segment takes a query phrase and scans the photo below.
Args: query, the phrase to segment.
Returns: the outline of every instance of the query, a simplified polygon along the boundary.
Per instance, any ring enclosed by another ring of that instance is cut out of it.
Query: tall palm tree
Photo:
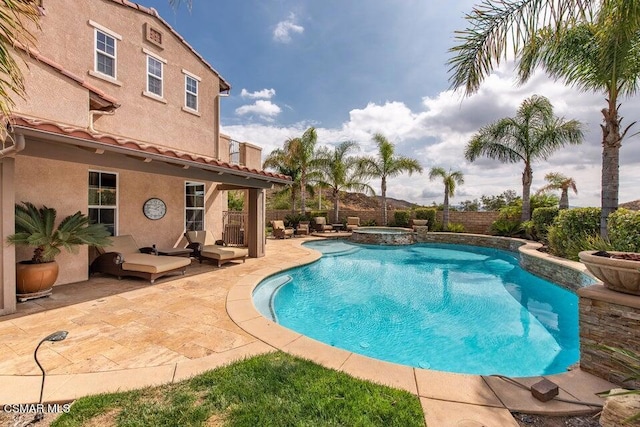
[[[294,147],[294,158],[300,169],[300,180],[301,210],[302,214],[306,214],[306,197],[307,187],[317,174],[315,170],[315,161],[317,138],[316,128],[311,127],[303,133],[302,137],[295,139],[296,143]]]
[[[578,193],[576,183],[573,178],[567,177],[560,173],[552,172],[545,175],[545,180],[549,183],[537,191],[537,195],[550,190],[561,190],[561,197],[559,203],[559,209],[569,209],[569,201],[568,192],[571,188],[576,195]]]
[[[449,220],[449,197],[453,197],[455,193],[456,185],[462,185],[464,182],[464,177],[461,171],[448,171],[440,167],[434,167],[430,170],[429,177],[431,181],[439,177],[442,178],[444,185],[444,189],[443,230],[447,231]]]
[[[366,194],[373,195],[375,190],[366,182],[366,176],[361,167],[360,159],[349,154],[359,148],[358,144],[353,141],[345,141],[340,144],[333,150],[321,150],[318,157],[318,165],[321,177],[316,181],[320,187],[330,189],[333,200],[333,217],[335,222],[339,222],[339,200],[341,191],[351,191],[362,192]]]
[[[422,172],[422,168],[417,160],[402,156],[394,156],[395,147],[386,137],[377,132],[372,139],[378,144],[378,153],[377,157],[366,157],[362,159],[360,163],[367,177],[381,178],[381,199],[383,210],[383,222],[385,226],[388,221],[386,198],[387,182],[387,178],[394,177],[406,172],[410,175],[414,172]]]
[[[291,139],[286,141],[283,147],[273,150],[266,158],[263,164],[263,168],[276,170],[278,173],[290,176],[292,179],[292,185],[285,188],[278,193],[288,192],[290,197],[291,212],[295,214],[297,197],[300,186],[300,168],[295,162],[294,155],[292,151],[294,143]]]
[[[459,44],[450,50],[455,56],[448,62],[453,72],[451,80],[453,88],[465,87],[467,94],[477,91],[482,81],[508,54],[510,44],[519,60],[518,66],[521,82],[527,81],[537,65],[542,66],[550,76],[580,89],[604,94],[607,104],[601,111],[603,116],[602,133],[601,215],[600,230],[603,237],[607,236],[606,217],[618,207],[619,179],[619,150],[630,125],[622,130],[619,97],[635,95],[640,86],[640,64],[638,60],[640,45],[640,0],[485,0],[467,18],[470,26],[457,34]]]
[[[567,144],[581,144],[583,136],[581,123],[575,120],[566,121],[553,115],[553,107],[546,97],[535,95],[523,101],[515,117],[501,119],[494,123],[481,128],[479,132],[472,137],[465,150],[465,157],[472,162],[482,155],[506,163],[524,162],[524,170],[522,176],[523,191],[522,221],[528,221],[530,217],[530,189],[533,177],[532,163],[537,160],[546,160],[553,152]]]
[[[0,114],[5,121],[9,117],[15,104],[12,98],[12,93],[24,98],[26,94],[24,84],[23,75],[13,54],[16,50],[16,45],[29,46],[34,44],[35,38],[28,28],[29,24],[38,28],[40,15],[37,0],[4,0],[0,5],[0,76]]]

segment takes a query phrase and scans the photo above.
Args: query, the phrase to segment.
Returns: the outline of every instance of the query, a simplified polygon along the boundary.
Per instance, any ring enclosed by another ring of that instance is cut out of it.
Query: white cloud
[[[242,98],[259,99],[271,99],[276,93],[275,89],[271,88],[272,89],[263,89],[259,91],[250,92],[243,88],[240,94]]]
[[[270,101],[266,100],[257,100],[254,104],[246,105],[239,107],[235,110],[236,114],[241,116],[250,115],[256,115],[265,120],[270,121],[282,111],[280,107]]]
[[[300,34],[304,32],[304,27],[303,27],[295,23],[296,18],[294,13],[290,13],[288,19],[282,21],[277,24],[273,32],[273,40],[277,42],[284,43],[288,43],[292,41],[291,35],[292,33],[296,34]]]
[[[515,87],[510,74],[499,71],[488,78],[477,93],[467,98],[456,92],[444,91],[432,97],[423,98],[422,108],[413,110],[401,101],[388,101],[383,104],[370,103],[363,107],[351,110],[348,120],[339,127],[331,128],[317,127],[319,145],[334,145],[345,140],[354,140],[361,145],[360,154],[374,155],[377,150],[371,136],[379,131],[396,144],[396,153],[418,159],[426,173],[394,177],[388,181],[388,196],[426,205],[442,202],[441,182],[428,180],[428,170],[435,166],[462,171],[465,177],[465,184],[459,187],[452,204],[486,195],[496,195],[508,189],[521,193],[522,164],[506,164],[483,158],[469,164],[464,157],[465,146],[475,132],[481,127],[504,117],[514,116],[518,107],[524,99],[534,94],[547,96],[555,108],[555,114],[570,119],[578,119],[586,125],[585,140],[580,147],[572,146],[559,150],[546,161],[538,161],[533,166],[534,178],[532,191],[543,186],[545,173],[561,172],[576,179],[579,195],[570,194],[570,204],[576,206],[600,206],[601,147],[600,112],[605,103],[602,94],[584,93],[549,80],[541,74],[537,75],[525,85]],[[240,139],[252,142],[263,147],[263,155],[280,146],[288,138],[302,135],[309,123],[301,123],[290,126],[258,125],[224,127],[224,132]],[[620,202],[638,199],[636,188],[640,185],[640,145],[637,136],[623,141],[620,159]],[[640,117],[640,104],[622,100],[622,115],[631,118]],[[379,194],[379,182],[373,180],[369,182]]]

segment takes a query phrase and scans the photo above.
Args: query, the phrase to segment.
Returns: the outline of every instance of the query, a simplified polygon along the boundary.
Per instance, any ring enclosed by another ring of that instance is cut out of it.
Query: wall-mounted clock
[[[143,212],[146,217],[152,220],[158,220],[164,217],[166,213],[166,204],[161,199],[157,198],[151,198],[144,202],[143,208]]]

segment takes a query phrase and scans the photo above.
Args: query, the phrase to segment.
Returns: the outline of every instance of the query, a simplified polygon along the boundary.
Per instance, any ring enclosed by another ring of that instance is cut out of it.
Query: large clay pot
[[[29,261],[24,261],[16,264],[16,293],[18,300],[23,301],[33,298],[50,295],[53,286],[58,276],[58,264],[54,261],[43,263],[32,263]]]
[[[640,261],[611,258],[595,255],[595,251],[581,251],[579,255],[580,260],[592,274],[602,281],[605,287],[612,290],[629,294],[640,295]],[[623,254],[624,252],[609,251],[610,254]]]

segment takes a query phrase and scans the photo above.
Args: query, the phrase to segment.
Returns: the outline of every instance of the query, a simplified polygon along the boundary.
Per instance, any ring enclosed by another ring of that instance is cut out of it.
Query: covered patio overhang
[[[0,234],[2,241],[2,263],[0,267],[0,275],[2,279],[2,291],[0,295],[0,315],[15,312],[15,248],[6,246],[6,237],[16,232],[13,212],[16,201],[15,192],[15,156],[26,156],[88,165],[101,168],[115,168],[145,173],[182,178],[186,180],[215,182],[217,190],[241,189],[247,191],[247,220],[246,239],[250,257],[264,257],[265,235],[265,189],[270,188],[275,184],[291,184],[291,179],[286,176],[229,163],[197,154],[182,152],[169,148],[93,132],[83,129],[26,117],[14,117],[9,130],[9,137],[0,151],[0,211],[2,215]],[[50,191],[55,191],[53,182]]]

